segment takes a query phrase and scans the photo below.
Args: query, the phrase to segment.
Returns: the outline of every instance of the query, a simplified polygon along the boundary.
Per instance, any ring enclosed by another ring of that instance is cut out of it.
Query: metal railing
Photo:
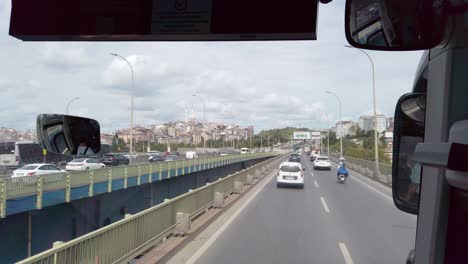
[[[284,156],[280,156],[264,161],[249,168],[199,188],[150,208],[134,215],[128,215],[122,220],[70,241],[64,243],[55,241],[53,248],[19,262],[20,264],[33,263],[97,263],[101,264],[112,263],[126,263],[159,242],[163,241],[169,236],[175,234],[183,234],[189,231],[193,219],[211,207],[222,207],[225,199],[229,194],[241,192],[244,185],[249,184],[253,178],[259,178],[278,166]],[[237,155],[236,160],[243,159]]]
[[[233,155],[214,157],[209,157],[194,159],[155,163],[110,167],[98,169],[81,171],[74,171],[52,174],[32,176],[28,176],[0,179],[0,218],[6,217],[6,205],[9,199],[33,195],[36,196],[36,209],[41,209],[43,205],[43,193],[56,190],[65,190],[64,202],[70,202],[71,198],[71,189],[83,186],[88,186],[88,196],[93,196],[94,192],[94,186],[99,183],[103,183],[107,184],[107,192],[111,192],[115,189],[112,181],[118,179],[123,179],[123,189],[128,188],[128,178],[137,178],[137,185],[143,184],[162,179],[174,177],[211,168],[217,167],[248,160],[274,156],[279,153],[274,152],[258,153]],[[147,176],[143,183],[142,176]]]
[[[392,182],[392,167],[391,165],[379,163],[379,173],[375,174],[375,162],[366,160],[349,157],[345,156],[346,166],[351,169],[366,176],[370,178],[375,178],[380,181],[391,186]],[[331,154],[329,158],[335,162],[339,164],[339,156]]]

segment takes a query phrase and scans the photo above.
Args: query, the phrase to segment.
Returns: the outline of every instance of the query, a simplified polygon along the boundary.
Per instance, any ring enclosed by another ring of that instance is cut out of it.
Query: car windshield
[[[133,262],[154,263],[152,249],[163,254],[167,245],[180,239],[185,241],[161,259],[170,263],[401,263],[414,246],[417,218],[396,210],[392,198],[392,166],[395,105],[401,95],[412,91],[422,51],[392,53],[371,51],[348,47],[344,30],[345,0],[335,0],[325,5],[315,0],[274,1],[198,0],[29,0],[0,0],[0,225],[0,263],[15,263],[53,247],[50,252],[26,263],[88,263]],[[419,202],[419,178],[406,179],[404,197],[415,203]],[[349,180],[344,185],[337,182],[337,162],[343,156],[350,171]],[[204,230],[220,219],[225,223],[220,239],[212,239],[213,233],[205,235]],[[320,8],[318,21],[301,14],[295,3],[305,3],[308,9]],[[51,23],[50,33],[39,41],[27,41],[38,37],[43,23]],[[223,215],[230,208],[243,208],[230,220]],[[230,40],[214,41],[203,38],[212,33],[219,39],[235,34]],[[99,124],[74,122],[72,117],[90,118]],[[230,18],[223,33],[217,25],[225,18]],[[93,34],[106,35],[107,41],[95,41]],[[172,39],[167,42],[150,35],[157,33]],[[294,31],[294,37],[281,41],[288,30]],[[305,23],[292,28],[287,26],[292,20]],[[306,31],[317,28],[314,41]],[[268,25],[275,25],[280,34],[268,30]],[[42,114],[50,114],[50,121],[37,118]],[[54,173],[50,164],[67,172]],[[224,7],[228,10],[223,16],[215,15]],[[131,39],[143,35],[148,39],[139,41]],[[235,9],[236,3],[245,3],[244,8]],[[184,257],[178,254],[184,249],[190,251]],[[204,246],[201,252],[192,241]],[[450,127],[444,127],[447,141]],[[33,164],[45,164],[41,171]],[[401,170],[412,171],[404,163]],[[21,23],[14,23],[17,18],[26,19]],[[18,169],[35,171],[14,173]],[[266,19],[272,11],[275,19]],[[467,86],[462,81],[454,86]],[[83,33],[70,35],[71,30]],[[463,74],[458,68],[454,75]]]
[[[87,159],[84,158],[78,158],[80,159],[75,159],[70,162],[81,163],[83,162]]]
[[[300,167],[299,166],[289,165],[283,165],[280,170],[284,172],[297,172],[301,171]]]
[[[38,168],[38,166],[32,165],[28,165],[21,167],[20,170],[33,170],[37,168]]]

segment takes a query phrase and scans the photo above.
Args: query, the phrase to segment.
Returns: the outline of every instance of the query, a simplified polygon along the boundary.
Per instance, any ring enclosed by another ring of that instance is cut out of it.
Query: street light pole
[[[73,99],[68,102],[66,109],[66,113],[68,116],[69,110],[69,105],[74,101],[79,99],[81,98],[77,97]]]
[[[358,50],[364,54],[369,60],[371,64],[372,70],[372,79],[373,99],[373,104],[374,124],[374,145],[375,165],[375,171],[374,173],[377,178],[380,173],[379,163],[378,146],[378,140],[377,121],[376,100],[375,78],[375,68],[374,63],[372,59],[368,53],[361,49],[356,49]],[[353,48],[352,46],[346,45],[344,46],[348,48]]]
[[[206,124],[206,104],[204,99],[202,98],[201,98],[203,102],[203,128]],[[206,151],[206,141],[204,138],[203,142],[204,140],[204,151]],[[196,94],[192,94],[193,97],[195,97],[198,95]]]
[[[123,60],[127,63],[131,71],[132,77],[132,82],[131,101],[131,105],[130,130],[130,160],[132,160],[133,156],[133,128],[134,108],[134,95],[133,97],[134,91],[134,72],[133,68],[128,60],[124,57],[120,55],[115,53],[111,53],[110,55],[121,58]]]
[[[339,123],[340,123],[339,129],[340,131],[340,158],[343,157],[343,147],[342,140],[343,136],[342,123],[342,106],[340,98],[334,93],[327,91],[325,92],[328,93],[334,96],[336,96],[335,97],[339,103],[340,119]]]

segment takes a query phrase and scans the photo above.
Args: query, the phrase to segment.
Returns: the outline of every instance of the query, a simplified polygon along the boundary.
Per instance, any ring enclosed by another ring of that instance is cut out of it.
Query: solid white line
[[[379,190],[378,190],[367,183],[366,183],[358,178],[358,177],[354,176],[356,177],[353,177],[353,179],[359,181],[359,182],[367,187],[380,195],[385,198],[388,199],[388,200],[393,202],[393,201],[392,197],[389,196],[385,194]]]
[[[330,211],[325,201],[324,197],[320,197],[322,204],[326,213],[330,213]]]
[[[317,182],[317,181],[314,180],[314,186],[315,184],[316,188],[319,188],[319,186]]]
[[[346,243],[340,242],[339,241],[339,246],[340,248],[346,263],[347,264],[352,264],[354,263],[345,244]]]
[[[233,213],[230,217],[203,245],[186,263],[187,264],[194,264],[204,253],[216,240],[227,228],[243,210],[257,195],[270,181],[275,175],[276,174],[272,174],[259,188],[246,202]]]

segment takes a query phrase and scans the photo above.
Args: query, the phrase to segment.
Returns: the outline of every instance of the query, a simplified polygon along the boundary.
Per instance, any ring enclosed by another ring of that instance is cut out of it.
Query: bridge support
[[[215,192],[214,195],[214,201],[213,206],[216,208],[223,208],[224,206],[224,193],[220,192]]]
[[[187,233],[190,229],[190,215],[189,213],[177,212],[176,217],[176,224],[175,233],[181,235],[183,235]]]
[[[240,194],[242,191],[243,186],[243,182],[241,181],[235,181],[234,184],[234,193],[236,193]]]

